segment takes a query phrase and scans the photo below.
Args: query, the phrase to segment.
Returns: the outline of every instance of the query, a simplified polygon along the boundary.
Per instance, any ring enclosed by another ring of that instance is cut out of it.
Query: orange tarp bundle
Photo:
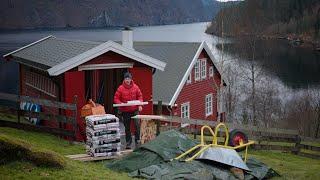
[[[87,104],[82,107],[81,110],[81,114],[80,112],[81,117],[85,117],[91,115],[95,115],[106,114],[105,111],[104,107],[101,105],[92,101],[92,99],[90,99]]]

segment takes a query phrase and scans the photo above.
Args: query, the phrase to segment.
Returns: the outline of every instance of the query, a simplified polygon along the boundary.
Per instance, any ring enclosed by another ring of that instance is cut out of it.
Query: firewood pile
[[[120,131],[120,127],[119,120],[116,116],[109,114],[105,114],[103,115],[91,115],[86,117],[86,133],[87,135],[86,150],[88,154],[94,157],[109,156],[119,155],[122,148],[122,145],[120,139],[121,136]]]
[[[148,142],[154,139],[155,139],[157,130],[156,122],[152,120],[143,120],[142,118],[141,123],[140,138],[141,144],[147,143]]]

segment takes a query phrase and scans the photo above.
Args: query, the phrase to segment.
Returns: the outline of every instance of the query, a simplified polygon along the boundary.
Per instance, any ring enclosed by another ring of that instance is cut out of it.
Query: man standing
[[[139,87],[134,83],[132,79],[132,75],[128,72],[124,73],[124,78],[123,82],[118,88],[114,96],[114,103],[117,104],[126,103],[129,101],[138,100],[142,102],[143,102],[143,99],[141,91]],[[131,144],[131,130],[130,132],[131,117],[136,115],[139,113],[138,112],[142,111],[142,106],[122,106],[124,107],[119,107],[118,112],[122,117],[125,128],[127,146]],[[135,119],[134,121],[135,127],[135,137],[136,143],[140,138],[140,124],[139,119]]]

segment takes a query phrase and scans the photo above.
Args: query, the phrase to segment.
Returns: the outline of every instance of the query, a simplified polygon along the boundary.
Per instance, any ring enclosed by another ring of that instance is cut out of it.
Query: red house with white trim
[[[140,88],[143,94],[144,101],[149,101],[148,105],[144,107],[142,114],[152,114],[153,110],[152,101],[152,77],[155,70],[163,71],[166,65],[166,63],[145,54],[133,48],[132,34],[132,30],[124,30],[122,45],[113,41],[103,42],[99,42],[83,41],[57,38],[52,36],[44,38],[14,51],[4,55],[5,59],[15,61],[19,63],[20,75],[20,94],[23,95],[60,101],[71,103],[74,101],[74,96],[77,96],[77,103],[78,111],[90,97],[96,102],[103,104],[107,113],[113,113],[113,97],[117,88],[122,82],[124,72],[129,71],[133,74],[133,79]],[[83,118],[78,117],[77,120],[78,127],[76,139],[82,141],[85,137],[85,130]],[[41,124],[53,127],[58,127],[57,122],[43,120]],[[42,109],[42,111],[47,111],[53,113],[65,113],[55,109]],[[64,128],[72,128],[70,124],[65,124]]]
[[[161,43],[157,42],[143,43],[146,49],[149,47],[151,49],[157,49],[157,52],[144,52],[147,54],[163,61],[167,63],[166,69],[164,72],[156,71],[153,78],[153,90],[154,110],[157,106],[157,101],[161,100],[163,114],[172,115],[187,118],[205,120],[216,121],[220,116],[222,119],[223,110],[219,106],[217,94],[223,87],[221,83],[221,75],[215,63],[215,60],[211,50],[205,41],[201,43],[195,43],[179,42],[169,43],[165,42]]]

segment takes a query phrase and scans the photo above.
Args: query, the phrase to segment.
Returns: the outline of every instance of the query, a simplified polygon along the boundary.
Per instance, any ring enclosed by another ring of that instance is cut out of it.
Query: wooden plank
[[[315,159],[320,159],[320,155],[307,153],[301,152],[299,152],[298,155],[301,156],[310,158]]]
[[[35,104],[37,104],[50,107],[54,107],[64,109],[75,110],[77,109],[76,104],[73,104],[61,102],[49,100],[36,98],[31,97],[27,96],[20,96],[19,98],[19,95],[4,93],[0,93],[0,99],[12,101],[17,102],[29,102]]]
[[[282,151],[291,152],[294,147],[287,146],[273,145],[268,145],[258,144],[254,144],[252,145],[253,149],[258,150],[277,150]]]
[[[309,145],[303,144],[299,144],[299,146],[300,148],[314,151],[319,151],[320,153],[320,147]]]
[[[297,137],[292,135],[284,135],[282,136],[278,134],[270,134],[272,133],[264,134],[267,136],[258,136],[262,133],[258,133],[258,135],[253,135],[249,132],[244,131],[250,140],[251,139],[258,141],[266,141],[279,142],[283,142],[296,143],[297,141]],[[201,130],[193,131],[188,128],[184,129],[183,132],[187,134],[194,133],[197,135],[201,135]],[[219,130],[218,137],[225,137],[225,136],[224,132],[220,131]],[[212,136],[210,132],[207,130],[205,130],[204,133],[205,136]]]
[[[136,119],[151,120],[165,120],[165,117],[164,116],[156,115],[136,115],[131,118]]]
[[[317,138],[317,139],[309,137],[301,136],[301,140],[304,141],[315,142],[320,143],[320,138]]]
[[[87,154],[77,154],[75,155],[66,155],[66,157],[73,159],[81,158],[85,158],[90,156]]]
[[[240,125],[237,125],[232,124],[230,125],[236,128],[236,129],[241,129],[241,130],[257,132],[265,133],[282,134],[295,135],[299,134],[297,130],[284,129],[276,128],[257,127],[257,126]],[[236,127],[238,126],[238,128]]]
[[[43,99],[41,99],[25,96],[21,96],[20,99],[21,102],[29,102],[35,104],[37,104],[45,106],[58,108],[63,109],[76,110],[77,108],[76,104],[67,103],[55,101]]]
[[[283,137],[275,135],[271,135],[267,136],[249,136],[249,139],[253,139],[257,141],[266,141],[277,142],[281,142],[296,143],[297,142],[297,138],[295,137]]]
[[[247,134],[249,139],[253,139],[263,141],[263,140],[277,142],[285,142],[296,143],[299,139],[298,132],[295,130],[288,130],[284,129],[272,128],[265,129],[264,127],[244,126],[245,125],[229,124],[225,124],[228,126],[230,130],[235,128],[240,130]],[[165,116],[163,116],[167,119],[163,121],[169,122],[184,123],[188,123],[192,125],[201,125],[199,126],[208,125],[212,127],[216,126],[219,123],[211,121],[206,121],[194,119],[185,119],[177,117]],[[194,131],[195,134],[200,135],[200,131]],[[209,132],[205,131],[204,132],[205,135],[211,135]],[[282,149],[279,147],[271,147],[273,148]],[[191,128],[195,129],[194,126],[191,126]],[[218,132],[222,132],[224,130],[222,130]]]
[[[14,94],[2,93],[0,91],[0,98],[1,100],[5,100],[17,102],[19,101],[19,96]]]
[[[297,130],[293,130],[274,128],[268,128],[255,126],[251,126],[240,124],[229,123],[225,123],[229,129],[229,130],[236,129],[242,130],[245,131],[257,131],[263,133],[263,132],[268,133],[273,133],[286,134],[297,135],[298,133],[298,131]],[[206,125],[213,127],[214,127],[220,122],[203,120],[196,119],[192,119],[182,118],[175,116],[163,116],[165,117],[165,119],[161,121],[169,122],[180,123],[188,123],[191,125],[197,125],[201,126]]]
[[[131,150],[125,150],[120,152],[120,155],[113,156],[97,157],[93,157],[87,154],[83,154],[69,155],[65,156],[73,160],[84,161],[82,162],[95,161],[108,160],[113,159],[117,159],[122,157],[126,155],[131,153],[133,151]]]
[[[97,157],[93,157],[89,156],[85,158],[73,159],[76,160],[85,162],[94,161],[109,160],[114,159],[118,159],[122,157],[124,155],[115,155],[117,156],[113,156]]]
[[[57,135],[67,136],[72,137],[74,136],[74,133],[71,131],[66,130],[57,128],[48,127],[42,126],[38,126],[27,124],[25,124],[13,122],[8,121],[0,120],[0,127],[8,127],[15,128],[28,131],[43,132],[52,134]]]
[[[12,114],[16,115],[17,114],[17,110],[13,108],[1,108],[0,111],[0,113],[7,114]]]
[[[20,110],[20,115],[23,116],[31,118],[38,118],[42,120],[47,120],[51,121],[52,120],[65,123],[73,123],[75,119],[75,117],[71,117],[62,115],[56,115],[43,112],[32,112],[28,111]]]
[[[117,104],[113,104],[113,107],[122,107],[129,106],[142,105],[146,105],[149,103],[147,102],[135,102],[133,103],[125,103]]]
[[[50,114],[45,112],[34,112],[22,110],[19,110],[20,112],[20,116],[23,116],[33,118],[39,118],[42,120],[55,120],[59,122],[69,123],[73,123],[75,119],[75,117],[72,117],[61,115]],[[12,114],[16,115],[18,110],[12,108],[8,108],[4,109],[0,109],[0,113],[8,114]]]

